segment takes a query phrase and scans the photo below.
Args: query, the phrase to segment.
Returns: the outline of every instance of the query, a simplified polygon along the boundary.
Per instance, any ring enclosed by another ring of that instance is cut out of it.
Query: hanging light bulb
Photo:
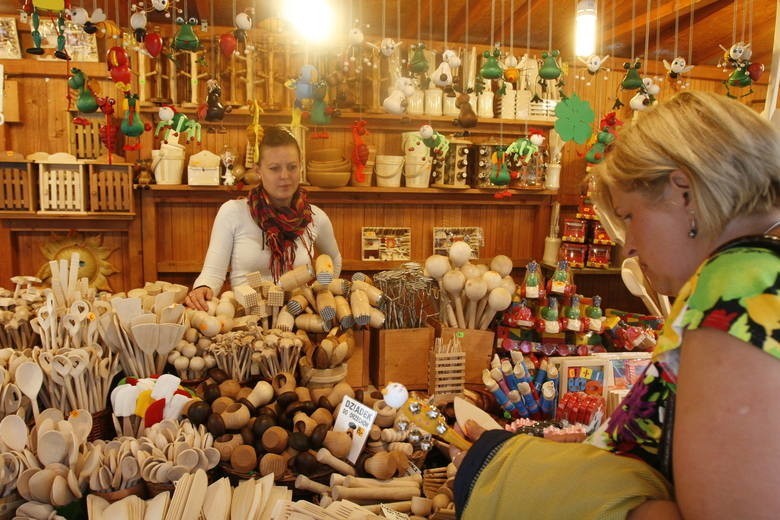
[[[334,23],[335,15],[334,10],[329,0],[287,0],[282,7],[282,17],[287,20],[295,27],[299,34],[309,41],[315,43],[321,43],[327,41],[331,35],[331,27]]]
[[[576,15],[575,42],[575,55],[586,57],[594,54],[596,45],[596,37],[597,17],[596,4],[595,0],[580,0],[577,6]]]

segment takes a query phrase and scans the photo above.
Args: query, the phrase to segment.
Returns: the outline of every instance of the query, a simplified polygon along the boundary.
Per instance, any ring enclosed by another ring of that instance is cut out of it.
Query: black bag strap
[[[713,256],[726,250],[738,247],[751,247],[768,249],[774,252],[775,254],[780,255],[780,237],[772,235],[751,235],[749,236],[740,237],[724,244],[715,250],[711,256]]]

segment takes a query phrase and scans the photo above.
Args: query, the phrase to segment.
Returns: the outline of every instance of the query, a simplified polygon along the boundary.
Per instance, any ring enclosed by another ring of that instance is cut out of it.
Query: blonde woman
[[[537,472],[557,472],[560,489],[572,489],[572,496],[592,496],[592,491],[614,486],[613,492],[599,494],[601,504],[587,513],[565,516],[577,503],[545,490],[547,511],[560,511],[560,518],[661,518],[665,519],[778,518],[780,475],[775,466],[780,448],[780,409],[773,398],[780,394],[780,214],[777,197],[780,190],[780,135],[770,124],[744,105],[721,95],[686,91],[642,114],[637,122],[619,134],[616,146],[595,173],[597,206],[615,221],[625,236],[624,253],[638,256],[644,272],[661,293],[677,296],[647,371],[608,421],[587,442],[569,454],[568,464],[547,452],[546,464],[533,466]],[[488,431],[465,456],[466,465],[477,447],[484,453],[478,470],[458,471],[456,490],[474,489],[461,498],[463,517],[474,517],[484,499],[472,500],[484,489],[492,489],[491,502],[500,503],[500,485],[488,481],[491,458],[507,459],[506,451],[525,449],[524,464],[533,464],[540,449],[529,449],[519,441]],[[620,454],[621,464],[643,464],[650,472],[633,465],[618,486],[612,476],[623,469],[592,451],[595,446]],[[658,473],[672,484],[669,497],[659,489]],[[534,512],[533,494],[525,487],[529,497],[523,507]],[[601,473],[584,473],[590,467],[599,467]]]

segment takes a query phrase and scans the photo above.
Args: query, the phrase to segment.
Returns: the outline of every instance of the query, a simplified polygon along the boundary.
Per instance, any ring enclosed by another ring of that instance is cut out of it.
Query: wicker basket
[[[148,493],[149,498],[153,498],[159,494],[168,491],[172,495],[175,489],[175,484],[172,482],[167,482],[163,483],[144,481],[143,483],[145,486]]]
[[[107,492],[101,492],[93,491],[91,493],[104,499],[110,503],[118,501],[129,496],[137,496],[142,499],[146,499],[147,491],[146,483],[141,480],[135,485],[128,488]]]
[[[107,409],[105,409],[92,414],[92,428],[88,436],[88,441],[103,440],[110,440],[116,437],[117,433],[115,430],[112,419],[112,413]]]
[[[0,520],[9,520],[14,517],[17,508],[27,501],[19,495],[17,491],[15,491],[4,497],[0,498]]]

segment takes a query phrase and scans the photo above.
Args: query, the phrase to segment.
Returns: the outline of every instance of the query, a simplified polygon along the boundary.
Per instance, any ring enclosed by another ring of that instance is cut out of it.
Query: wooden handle
[[[358,290],[365,292],[368,297],[370,304],[374,306],[377,306],[381,304],[384,297],[384,293],[381,290],[374,286],[362,281],[357,280],[352,282],[352,291]]]
[[[415,496],[421,496],[421,491],[419,487],[408,486],[392,487],[365,487],[351,488],[343,486],[335,486],[331,489],[334,500],[393,500],[400,501],[407,500]]]
[[[320,254],[315,261],[315,268],[316,278],[319,283],[326,286],[332,282],[334,277],[334,268],[332,258],[326,254]]]
[[[310,265],[306,264],[297,267],[283,274],[279,279],[278,285],[285,291],[292,291],[292,289],[310,282],[315,276],[314,271]]]

